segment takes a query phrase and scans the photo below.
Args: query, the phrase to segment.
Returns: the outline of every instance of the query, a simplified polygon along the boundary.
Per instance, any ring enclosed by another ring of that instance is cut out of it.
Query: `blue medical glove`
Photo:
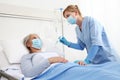
[[[80,62],[80,60],[75,60],[74,63],[76,63]]]
[[[87,59],[85,59],[84,62],[86,64],[90,64],[91,62]]]
[[[67,41],[65,37],[59,37],[59,41],[65,45],[68,46],[70,46],[71,43],[68,41]]]
[[[81,62],[84,62],[84,64],[90,64],[91,62],[86,59],[83,61]],[[81,60],[75,60],[74,63],[77,63],[82,61]]]

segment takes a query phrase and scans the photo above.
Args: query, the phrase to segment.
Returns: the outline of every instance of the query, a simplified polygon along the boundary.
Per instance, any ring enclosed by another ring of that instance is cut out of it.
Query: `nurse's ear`
[[[75,11],[75,16],[79,15],[79,12],[77,11]]]

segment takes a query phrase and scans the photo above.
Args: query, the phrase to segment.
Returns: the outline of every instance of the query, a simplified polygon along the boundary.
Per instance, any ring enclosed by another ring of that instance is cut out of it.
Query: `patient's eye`
[[[32,36],[32,39],[36,39],[38,38],[34,36],[33,38]]]

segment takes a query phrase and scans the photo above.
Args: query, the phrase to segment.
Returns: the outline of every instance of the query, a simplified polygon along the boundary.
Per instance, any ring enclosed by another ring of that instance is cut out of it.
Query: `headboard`
[[[4,39],[17,38],[22,37],[20,36],[24,37],[24,34],[28,34],[33,32],[37,33],[41,35],[44,35],[44,37],[49,38],[47,37],[52,38],[57,36],[54,33],[58,26],[60,26],[58,22],[57,24],[57,19],[55,15],[54,11],[46,10],[35,9],[33,8],[23,7],[12,5],[4,4],[0,4],[0,39]]]

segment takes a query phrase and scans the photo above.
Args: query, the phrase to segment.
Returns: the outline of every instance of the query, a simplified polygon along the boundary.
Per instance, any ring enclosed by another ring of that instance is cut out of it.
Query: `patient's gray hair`
[[[31,34],[27,35],[24,39],[23,43],[27,48],[27,43],[29,39]]]
[[[27,44],[29,40],[31,35],[34,35],[35,33],[32,33],[26,36],[26,37],[23,39],[23,43],[27,49],[30,51],[30,48],[27,46]],[[41,38],[38,36],[39,38]],[[37,34],[36,34],[37,35]]]

